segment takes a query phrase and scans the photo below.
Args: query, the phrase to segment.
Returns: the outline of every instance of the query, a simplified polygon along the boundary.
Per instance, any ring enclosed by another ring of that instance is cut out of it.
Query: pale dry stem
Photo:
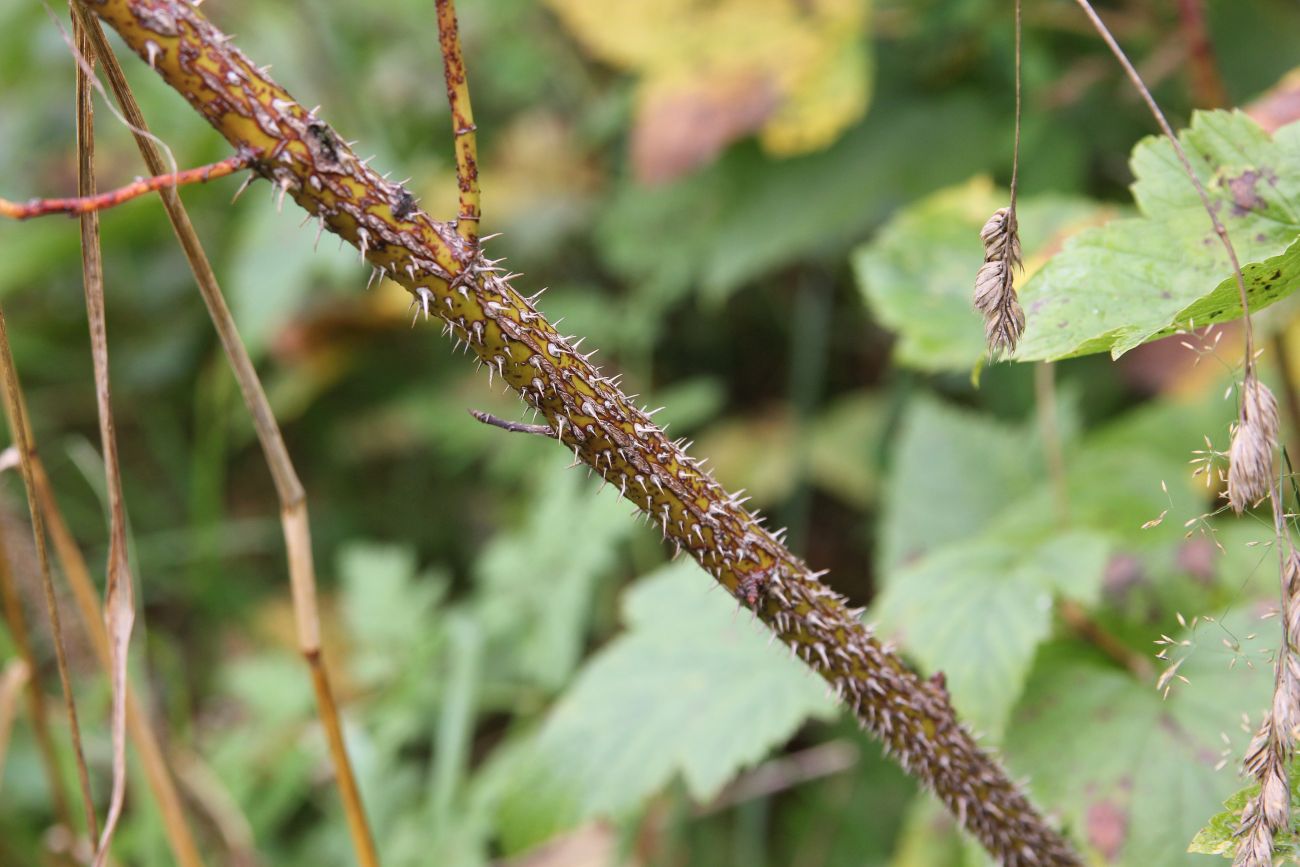
[[[109,806],[94,857],[94,867],[103,867],[124,805],[126,790],[126,685],[130,638],[135,618],[133,580],[127,554],[126,519],[111,398],[104,293],[104,283],[98,213],[93,210],[80,214],[83,281],[91,345],[99,423],[110,518],[106,589],[103,616],[109,642],[111,695],[112,785]],[[96,196],[92,91],[88,81],[96,59],[79,20],[73,19],[74,40],[86,64],[77,66],[75,91],[78,161],[78,196],[88,198]]]
[[[203,867],[204,863],[189,826],[182,801],[168,766],[164,751],[128,674],[125,693],[125,716],[127,731],[163,820],[163,829],[173,856],[180,867]],[[33,464],[38,499],[46,521],[55,556],[71,590],[82,624],[89,637],[98,662],[106,673],[111,671],[112,663],[108,633],[101,617],[101,602],[87,564],[61,513],[42,463],[38,457]]]
[[[300,652],[309,666],[322,724],[330,752],[355,854],[362,867],[377,867],[379,861],[342,734],[339,714],[321,651],[315,577],[305,493],[291,461],[269,403],[202,246],[174,188],[159,190],[165,210],[183,249],[248,409],[276,488],[280,504]],[[130,124],[138,130],[135,137],[142,156],[152,174],[163,174],[163,161],[120,67],[105,40],[98,22],[82,12],[78,13],[94,27],[86,27],[94,47],[102,58],[111,88]]]
[[[3,600],[4,617],[11,637],[30,674],[25,689],[28,715],[45,775],[51,794],[56,822],[67,829],[72,829],[71,812],[49,722],[49,713],[39,679],[39,670],[28,632],[23,606],[15,583],[3,533],[0,531],[0,596]]]
[[[45,605],[50,628],[76,766],[81,797],[85,815],[87,836],[92,840],[98,837],[98,826],[68,663],[57,596],[54,590],[43,521],[37,502],[32,466],[35,455],[20,395],[20,388],[10,346],[4,314],[0,310],[0,374],[3,378],[6,416],[12,437],[20,458],[20,468],[29,509]]]

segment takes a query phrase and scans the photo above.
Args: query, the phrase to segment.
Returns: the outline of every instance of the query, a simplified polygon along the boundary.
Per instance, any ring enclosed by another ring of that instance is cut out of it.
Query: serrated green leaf
[[[479,617],[485,629],[508,653],[498,655],[497,664],[511,661],[521,674],[548,690],[556,690],[566,682],[580,659],[591,609],[591,597],[598,580],[609,573],[618,556],[619,545],[635,525],[622,508],[614,508],[618,493],[612,488],[603,496],[596,496],[596,485],[557,461],[538,476],[539,493],[526,524],[517,531],[496,537],[475,566],[480,587],[476,603]]]
[[[1172,648],[1170,663],[1186,656],[1178,671],[1188,682],[1174,681],[1168,696],[1078,645],[1053,645],[1041,651],[1005,739],[1006,759],[1013,773],[1029,775],[1033,796],[1061,811],[1077,841],[1111,863],[1147,867],[1193,863],[1171,840],[1189,839],[1238,783],[1232,757],[1239,757],[1249,736],[1240,729],[1240,713],[1267,705],[1272,677],[1267,665],[1228,665],[1232,659],[1262,659],[1267,641],[1247,637],[1254,621],[1240,610],[1222,624],[1202,621],[1191,631],[1172,634],[1191,644]],[[1227,651],[1220,640],[1227,635],[1242,641],[1239,651]]]
[[[978,730],[998,741],[1026,679],[1037,647],[1050,635],[1054,594],[1090,600],[1098,594],[1110,546],[1105,538],[1095,533],[1078,531],[1052,536],[1037,545],[986,534],[979,538],[948,545],[892,579],[872,610],[883,630],[897,635],[926,674],[942,670],[959,715]]]
[[[1237,318],[1241,312],[1230,265],[1198,197],[1168,141],[1153,136],[1138,144],[1132,156],[1133,192],[1142,217],[1118,220],[1078,234],[1024,286],[1020,296],[1029,321],[1016,358],[1020,360],[1055,359],[1107,350],[1116,356],[1180,327],[1201,326]],[[1246,279],[1252,311],[1267,306],[1300,286],[1300,125],[1291,124],[1270,137],[1242,112],[1198,112],[1179,138],[1232,239]]]
[[[886,584],[899,568],[948,543],[966,538],[988,524],[1011,500],[1037,487],[1043,475],[1041,457],[1028,432],[925,397],[910,405],[901,425],[884,498],[886,508],[881,529],[879,573]]]
[[[785,740],[810,716],[830,717],[836,706],[823,683],[779,645],[769,644],[767,633],[722,593],[710,593],[710,581],[693,563],[683,562],[666,567],[639,582],[625,597],[624,613],[629,629],[593,657],[554,709],[539,736],[539,748],[553,769],[580,791],[584,814],[618,815],[632,809],[679,774],[696,800],[709,800],[739,771]]]
[[[975,275],[984,259],[978,232],[994,211],[1007,205],[1008,193],[995,187],[987,177],[977,177],[960,186],[944,189],[906,208],[879,232],[874,240],[854,251],[853,264],[859,285],[878,320],[898,335],[893,360],[902,365],[929,371],[969,371],[986,354],[984,324],[971,304]],[[1031,273],[1043,251],[1058,246],[1062,238],[1098,220],[1103,207],[1085,200],[1054,195],[1022,199],[1018,206],[1022,244]]]

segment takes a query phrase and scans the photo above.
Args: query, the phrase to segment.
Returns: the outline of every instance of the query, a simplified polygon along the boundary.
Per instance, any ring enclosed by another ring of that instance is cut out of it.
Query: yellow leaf
[[[870,0],[548,0],[548,5],[587,52],[595,58],[638,77],[636,124],[633,133],[633,163],[643,181],[665,181],[706,163],[734,140],[757,131],[763,148],[775,156],[789,156],[825,148],[865,112],[869,98],[871,68],[866,29]]]

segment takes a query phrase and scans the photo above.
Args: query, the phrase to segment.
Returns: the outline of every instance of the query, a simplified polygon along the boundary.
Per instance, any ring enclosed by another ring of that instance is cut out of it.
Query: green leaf
[[[538,490],[525,525],[517,531],[496,537],[475,565],[480,588],[476,599],[477,615],[498,646],[497,662],[513,665],[524,677],[548,690],[558,690],[567,680],[580,659],[590,616],[592,594],[600,577],[610,574],[620,550],[620,544],[635,525],[622,508],[615,508],[618,492],[612,488],[603,496],[596,496],[597,486],[556,459],[538,476]]]
[[[711,580],[690,561],[667,566],[637,583],[624,597],[624,616],[629,629],[593,657],[554,709],[540,734],[539,749],[553,769],[579,791],[586,814],[618,815],[634,808],[680,773],[692,797],[707,802],[738,772],[790,737],[809,716],[832,717],[836,707],[824,683],[779,645],[769,643],[767,633],[723,593],[710,592]]]
[[[1117,220],[1077,235],[1024,286],[1020,296],[1029,321],[1017,355],[1017,360],[1054,359],[1105,351],[1117,356],[1143,343],[1192,324],[1200,326],[1238,318],[1241,312],[1231,267],[1197,195],[1168,141],[1153,137],[1140,142],[1132,155],[1133,191],[1141,217]],[[1242,266],[1253,311],[1292,293],[1300,284],[1300,125],[1291,124],[1270,137],[1242,112],[1198,112],[1179,138],[1234,244]]]
[[[1078,645],[1054,645],[1042,650],[1007,734],[1005,752],[1012,772],[1030,776],[1033,797],[1060,810],[1079,843],[1113,863],[1146,867],[1187,864],[1188,857],[1169,841],[1188,840],[1238,783],[1234,762],[1250,737],[1240,727],[1241,713],[1267,705],[1272,677],[1267,665],[1246,666],[1244,659],[1262,660],[1267,640],[1245,638],[1257,621],[1240,611],[1222,623],[1202,621],[1191,630],[1172,634],[1190,644],[1173,648],[1170,663],[1186,656],[1178,671],[1188,682],[1174,681],[1168,696]],[[1240,651],[1226,651],[1221,639],[1231,636],[1243,642]]]
[[[1043,474],[1041,457],[1028,432],[925,397],[912,403],[903,419],[885,493],[879,572],[885,583],[901,567],[946,544],[971,536],[989,523],[1012,499],[1037,487]]]
[[[1008,193],[994,187],[988,177],[977,177],[962,185],[942,190],[906,208],[887,224],[870,243],[856,249],[852,259],[859,284],[875,316],[898,336],[893,359],[899,364],[928,371],[969,370],[985,355],[984,325],[971,303],[975,275],[984,259],[978,232],[994,211],[1007,205]],[[1058,247],[1063,237],[1097,220],[1103,208],[1085,200],[1055,196],[1022,199],[1018,206],[1023,247],[1030,272],[1047,250]]]
[[[1100,534],[1081,531],[1061,534],[1036,545],[988,535],[947,546],[893,577],[872,611],[883,629],[896,635],[926,673],[942,671],[955,706],[965,721],[997,741],[1026,679],[1037,647],[1050,635],[1053,600],[1056,593],[1088,601],[1097,598],[1110,545]]]

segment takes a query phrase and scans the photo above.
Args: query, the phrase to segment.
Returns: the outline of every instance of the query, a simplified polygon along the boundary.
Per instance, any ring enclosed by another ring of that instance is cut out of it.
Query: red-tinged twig
[[[149,193],[194,183],[201,183],[226,176],[250,167],[254,161],[253,155],[241,153],[215,163],[174,173],[136,179],[133,183],[108,192],[64,198],[33,199],[20,203],[0,198],[0,216],[21,220],[57,214],[84,215],[111,208]]]
[[[440,45],[443,58],[444,75],[453,128],[459,192],[459,211],[456,226],[458,234],[471,246],[478,244],[478,230],[481,217],[476,140],[476,133],[453,0],[435,0]]]

